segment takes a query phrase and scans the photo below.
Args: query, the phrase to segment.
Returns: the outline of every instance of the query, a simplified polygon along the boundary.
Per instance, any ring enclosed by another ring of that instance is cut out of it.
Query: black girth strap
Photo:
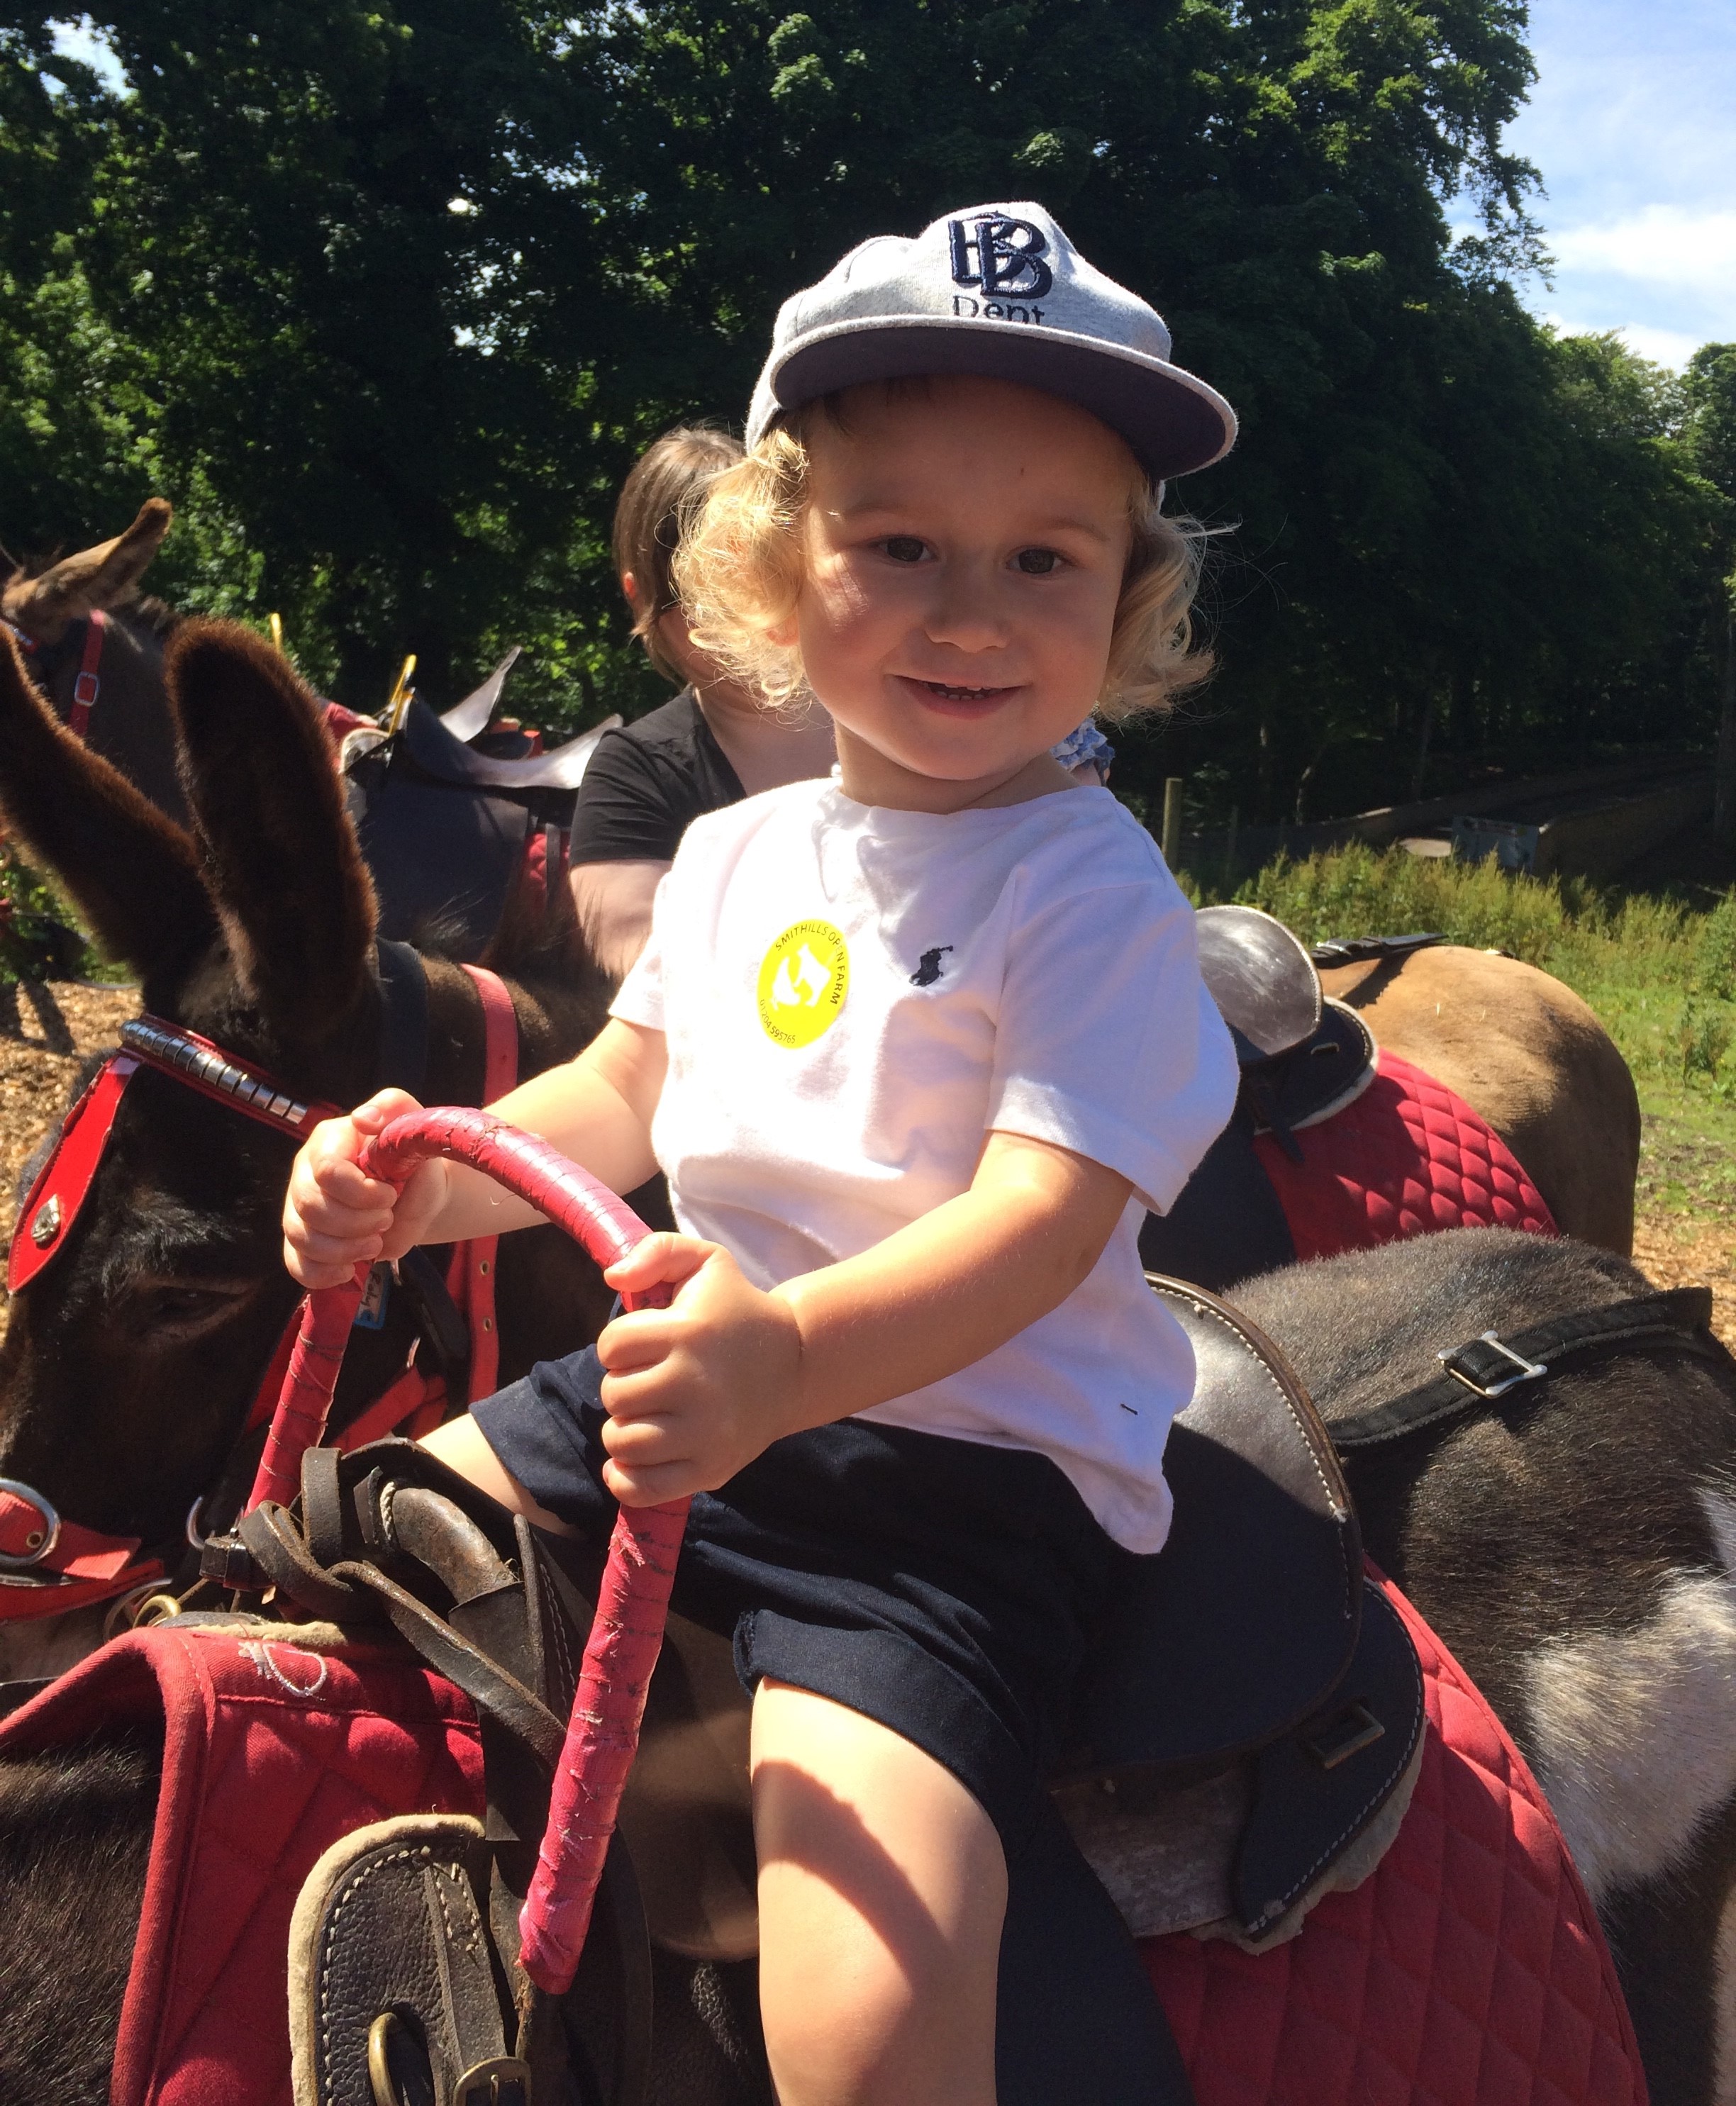
[[[375,948],[382,1004],[376,1087],[396,1086],[421,1100],[426,1086],[428,1037],[428,987],[423,961],[419,952],[408,943],[379,938]]]
[[[1425,1430],[1433,1432],[1514,1391],[1536,1384],[1568,1364],[1635,1351],[1670,1350],[1728,1365],[1731,1356],[1709,1329],[1713,1299],[1710,1288],[1693,1286],[1579,1311],[1503,1338],[1492,1332],[1440,1355],[1442,1375],[1384,1404],[1327,1424],[1327,1430],[1339,1453],[1357,1452]]]

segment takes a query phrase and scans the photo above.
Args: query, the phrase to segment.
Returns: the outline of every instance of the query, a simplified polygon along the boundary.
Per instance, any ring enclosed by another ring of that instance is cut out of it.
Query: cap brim
[[[967,374],[1043,388],[1086,409],[1120,434],[1156,482],[1204,468],[1228,453],[1236,435],[1236,419],[1227,400],[1197,377],[1170,363],[1073,333],[1015,322],[984,325],[937,316],[845,322],[805,338],[767,374],[778,407],[787,411],[832,392],[864,382],[938,373]]]

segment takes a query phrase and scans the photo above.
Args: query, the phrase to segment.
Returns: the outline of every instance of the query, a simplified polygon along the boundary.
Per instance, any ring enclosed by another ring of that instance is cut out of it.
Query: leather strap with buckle
[[[1496,1399],[1523,1384],[1548,1375],[1549,1364],[1532,1361],[1490,1330],[1465,1346],[1438,1353],[1437,1357],[1450,1377],[1460,1382],[1483,1401]]]
[[[73,701],[67,719],[69,728],[82,740],[87,737],[90,719],[101,691],[100,670],[108,618],[101,609],[92,609],[88,615],[80,670],[74,683]]]
[[[1519,1389],[1533,1387],[1569,1364],[1636,1351],[1672,1351],[1727,1365],[1731,1356],[1710,1329],[1713,1297],[1705,1286],[1675,1289],[1576,1312],[1504,1337],[1493,1331],[1438,1355],[1444,1373],[1382,1405],[1329,1423],[1327,1429],[1340,1454],[1375,1447],[1420,1432],[1436,1430]]]

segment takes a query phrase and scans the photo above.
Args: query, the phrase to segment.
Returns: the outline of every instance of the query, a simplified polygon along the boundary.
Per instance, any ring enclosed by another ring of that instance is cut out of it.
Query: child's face
[[[800,647],[808,683],[835,720],[844,790],[866,802],[943,811],[1061,786],[1059,771],[1045,768],[1048,750],[1089,714],[1101,691],[1130,540],[1129,504],[1139,473],[1124,442],[1088,412],[1039,391],[990,379],[948,376],[902,397],[872,387],[853,391],[846,405],[848,430],[816,418],[806,435],[810,459],[806,579],[796,607]]]

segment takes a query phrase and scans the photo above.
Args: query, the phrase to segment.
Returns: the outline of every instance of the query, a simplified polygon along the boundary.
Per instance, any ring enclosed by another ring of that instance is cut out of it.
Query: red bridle
[[[67,1114],[58,1140],[21,1206],[9,1254],[7,1287],[15,1295],[39,1275],[66,1246],[105,1152],[126,1089],[141,1066],[150,1068],[273,1130],[303,1140],[321,1120],[341,1115],[336,1105],[299,1100],[273,1078],[199,1034],[146,1015],[121,1026],[121,1046]],[[130,1594],[143,1595],[166,1576],[161,1560],[138,1556],[142,1540],[108,1535],[63,1519],[43,1494],[20,1481],[0,1477],[0,1621],[51,1615]],[[499,1362],[495,1302],[496,1241],[492,1238],[454,1248],[447,1286],[469,1325],[472,1348],[466,1400],[493,1389]],[[451,1403],[443,1379],[411,1363],[339,1436],[346,1449],[404,1428],[418,1436],[447,1416]],[[501,1096],[517,1079],[518,1037],[511,996],[496,975],[466,966],[482,1003],[485,1026],[485,1099]],[[298,1304],[279,1339],[242,1427],[242,1438],[270,1422],[302,1323],[303,1304]],[[190,1542],[201,1503],[189,1515]]]
[[[91,715],[101,691],[100,670],[109,617],[101,609],[92,609],[86,618],[87,625],[79,671],[75,679],[73,698],[67,719],[69,728],[82,740],[87,736]],[[39,642],[9,620],[4,624],[27,656],[38,656],[41,647]]]

